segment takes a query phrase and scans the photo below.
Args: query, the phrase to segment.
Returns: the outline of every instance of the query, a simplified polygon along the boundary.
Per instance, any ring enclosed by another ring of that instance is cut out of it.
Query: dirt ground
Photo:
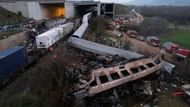
[[[140,41],[133,38],[128,38],[130,37],[126,38],[129,40],[130,44],[137,52],[142,54],[146,56],[155,56],[161,54],[161,53],[164,54],[164,57],[166,61],[171,63],[177,66],[176,67],[176,68],[174,72],[179,74],[179,76],[185,80],[185,81],[189,83],[190,82],[189,75],[190,77],[190,73],[187,71],[190,71],[190,65],[184,64],[186,63],[176,61],[172,56],[172,55],[162,50],[158,47],[155,47],[148,44],[144,41]]]
[[[163,91],[159,96],[159,102],[158,107],[189,107],[190,105],[188,104],[187,103],[183,98],[179,97],[174,97],[173,94],[176,89],[176,88],[171,87],[167,87],[166,90]],[[145,55],[149,56],[153,55],[152,56],[158,55],[160,53],[160,49],[157,47],[150,46],[150,45],[143,41],[140,41],[133,38],[127,38],[129,41],[132,47],[140,53]],[[181,78],[185,77],[182,75],[186,75],[187,73],[182,71],[185,71],[185,65],[181,63],[177,62],[171,58],[171,55],[167,53],[164,53],[167,61],[176,65],[176,70],[173,71],[180,74],[179,79],[181,76]],[[186,82],[188,83],[187,80]]]

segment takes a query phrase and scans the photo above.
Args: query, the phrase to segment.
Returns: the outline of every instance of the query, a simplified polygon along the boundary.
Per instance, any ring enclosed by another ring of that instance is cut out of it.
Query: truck
[[[179,47],[177,44],[170,42],[165,42],[162,47],[163,47],[164,50],[169,53],[173,54],[174,52],[178,52],[176,51],[180,48]]]
[[[159,46],[160,46],[160,39],[154,36],[149,36],[151,37],[147,37],[147,43],[151,45],[156,47]]]
[[[179,45],[176,44],[171,42],[167,42],[162,45],[164,46],[162,46],[165,51],[173,55],[173,58],[175,58],[179,61],[188,61],[188,60],[190,57],[190,50],[181,48],[180,49]]]
[[[25,48],[22,46],[15,46],[17,47],[9,48],[0,52],[0,79],[1,81],[5,79],[9,76],[14,73],[18,70],[22,68],[28,64],[27,58],[27,54]]]
[[[178,52],[174,52],[176,53],[174,54],[176,59],[179,61],[188,62],[190,57],[190,50],[186,49],[179,48],[177,51]]]

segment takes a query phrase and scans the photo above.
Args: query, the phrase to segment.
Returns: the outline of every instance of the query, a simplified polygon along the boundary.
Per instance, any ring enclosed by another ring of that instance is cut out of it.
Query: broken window
[[[146,67],[144,67],[143,65],[139,67],[141,71],[142,71],[146,69]]]
[[[123,76],[127,76],[130,75],[127,70],[122,70],[121,72]]]
[[[109,81],[107,77],[108,76],[100,76],[99,78],[101,82],[101,83],[105,83]]]
[[[97,85],[97,83],[95,79],[94,81],[90,83],[91,88],[92,87]]]
[[[152,63],[147,63],[149,64],[145,64],[150,68],[154,67],[154,64]]]
[[[110,74],[111,78],[114,80],[121,78],[120,77],[117,72],[115,73]]]
[[[139,72],[138,68],[131,68],[130,70],[134,73],[138,73]]]

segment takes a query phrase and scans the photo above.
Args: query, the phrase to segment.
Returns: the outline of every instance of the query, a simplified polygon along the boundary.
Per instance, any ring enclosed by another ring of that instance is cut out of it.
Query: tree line
[[[135,9],[143,15],[143,16],[148,17],[155,17],[155,16],[159,17],[164,18],[170,22],[174,23],[175,24],[190,24],[190,14],[189,9],[190,11],[190,6],[128,6],[129,11],[131,9]]]

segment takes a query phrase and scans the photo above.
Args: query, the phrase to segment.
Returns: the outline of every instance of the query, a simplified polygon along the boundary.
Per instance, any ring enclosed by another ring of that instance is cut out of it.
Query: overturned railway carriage
[[[81,38],[82,38],[82,37],[86,31],[88,27],[89,26],[88,21],[92,14],[93,13],[88,13],[83,16],[82,25],[74,32],[72,36],[74,37]]]
[[[82,37],[86,31],[88,27],[88,23],[83,23],[74,33],[72,36],[74,37],[81,38],[82,38]]]
[[[117,55],[121,57],[125,58],[129,60],[132,59],[138,59],[143,57],[144,56],[137,53],[131,52],[127,50],[124,50],[108,46],[93,42],[77,38],[73,37],[69,37],[71,38],[68,41],[70,44],[72,46],[76,48],[77,48],[90,52],[102,55]]]
[[[88,23],[88,19],[92,16],[92,13],[88,13],[83,16],[83,20],[82,23]]]
[[[81,98],[81,93],[84,95],[89,96],[94,95],[99,93],[110,89],[126,83],[132,81],[142,78],[160,70],[162,67],[162,62],[160,58],[158,56],[154,58],[144,59],[140,60],[125,64],[126,65],[121,65],[113,67],[107,68],[103,68],[95,70],[92,72],[91,77],[92,79],[89,81],[84,89],[74,94],[77,96],[80,96]]]

